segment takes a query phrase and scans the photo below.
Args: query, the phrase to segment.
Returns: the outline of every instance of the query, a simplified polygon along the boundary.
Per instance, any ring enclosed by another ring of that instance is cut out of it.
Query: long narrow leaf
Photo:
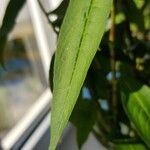
[[[63,130],[67,123],[70,115],[72,111],[77,99],[82,85],[86,76],[89,67],[98,47],[103,34],[105,30],[107,18],[110,11],[111,7],[112,0],[71,0],[61,29],[57,48],[55,61],[54,68],[54,89],[52,107],[52,115],[51,134],[51,138],[50,149],[53,150],[55,149],[58,141],[63,131]]]

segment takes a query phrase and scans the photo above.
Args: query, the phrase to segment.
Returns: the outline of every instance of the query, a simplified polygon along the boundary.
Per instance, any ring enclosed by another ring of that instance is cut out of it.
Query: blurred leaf
[[[96,104],[94,100],[82,99],[80,96],[77,102],[71,115],[70,120],[75,126],[77,130],[77,141],[80,149],[81,147],[86,140],[87,140],[88,136],[92,129],[94,124],[95,124],[97,117],[97,111],[96,107],[97,108]]]
[[[127,0],[123,2],[125,7],[124,10],[125,13],[127,18],[130,22],[130,23],[134,23],[138,28],[140,31],[144,31],[144,18],[142,10],[137,8],[137,7],[134,1],[132,0]]]
[[[49,85],[52,92],[53,90],[53,80],[54,66],[55,54],[52,56],[52,58],[49,71]]]
[[[130,143],[132,144],[118,144],[114,146],[114,150],[147,150],[147,149],[144,145],[140,144],[134,144]]]
[[[133,0],[136,5],[137,8],[142,8],[143,4],[144,6],[145,0]]]
[[[116,17],[115,23],[118,24],[122,23],[125,19],[125,17],[124,13],[121,12],[117,14]]]
[[[101,98],[102,99],[107,99],[109,98],[108,89],[109,84],[107,79],[106,77],[107,75],[110,71],[110,62],[108,58],[103,56],[101,52],[97,52],[94,58],[87,75],[87,79],[86,77],[88,83],[89,83],[88,87],[94,92],[91,93],[95,95],[93,96],[97,99]]]
[[[150,89],[148,86],[140,84],[139,82],[132,78],[128,77],[127,79],[121,79],[120,82],[120,87],[122,99],[123,105],[126,112],[129,118],[130,118],[134,125],[137,131],[145,142],[148,144],[150,144],[150,106]]]
[[[130,78],[133,77],[134,79],[134,75],[133,68],[134,68],[132,63],[128,64],[130,63],[121,62],[119,62],[117,63],[118,67],[117,69],[120,71],[121,75],[121,79],[126,79],[127,80],[129,76]]]
[[[52,113],[51,134],[51,138],[50,149],[53,150],[55,149],[58,141],[63,131],[63,130],[67,123],[72,111],[78,97],[89,67],[96,52],[103,34],[104,33],[107,20],[111,7],[112,0],[71,0],[60,32],[56,54],[54,66],[54,88],[52,106]]]
[[[58,8],[51,12],[50,11],[50,15],[57,15],[57,19],[53,22],[51,23],[55,26],[53,27],[60,27],[61,25],[65,14],[69,3],[69,0],[63,0],[59,6]]]
[[[4,63],[3,60],[3,52],[5,45],[5,44],[7,40],[8,35],[13,28],[16,22],[15,23],[18,14],[21,9],[23,6],[26,0],[10,0],[6,9],[5,14],[3,19],[1,28],[0,29],[0,63],[4,64],[2,63]]]
[[[143,9],[144,16],[145,18],[144,17],[145,23],[145,28],[149,30],[150,28],[150,18],[149,20],[150,16],[150,1],[148,0],[146,0],[145,5],[145,7]]]

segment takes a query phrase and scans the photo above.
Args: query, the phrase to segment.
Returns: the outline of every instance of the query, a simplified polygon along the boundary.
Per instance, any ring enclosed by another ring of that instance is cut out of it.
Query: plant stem
[[[109,35],[109,39],[110,43],[109,45],[110,49],[110,58],[112,78],[112,93],[111,97],[112,96],[111,100],[112,110],[114,114],[114,122],[116,122],[117,112],[117,87],[116,72],[116,68],[115,53],[114,47],[115,37],[115,17],[116,13],[115,4],[116,1],[114,0],[113,7],[112,5],[111,18],[111,27]]]
[[[111,13],[111,27],[109,35],[109,41],[113,43],[114,43],[115,39],[115,17],[116,13],[115,4],[115,0],[113,2]]]

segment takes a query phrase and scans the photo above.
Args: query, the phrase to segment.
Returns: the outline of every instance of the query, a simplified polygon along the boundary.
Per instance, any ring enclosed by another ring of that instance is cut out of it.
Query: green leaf
[[[71,0],[65,16],[60,33],[59,37],[54,66],[54,88],[52,106],[52,112],[51,133],[51,137],[50,150],[54,150],[63,131],[63,130],[67,123],[72,111],[78,97],[89,67],[96,52],[103,34],[105,30],[107,20],[111,7],[112,0]]]
[[[87,140],[88,136],[92,129],[94,124],[95,124],[97,117],[97,111],[96,106],[97,108],[95,101],[93,100],[85,99],[79,98],[77,102],[71,115],[70,120],[75,126],[77,130],[77,140],[79,148],[81,148],[81,147],[86,140]]]
[[[52,92],[53,90],[53,78],[54,74],[53,76],[54,70],[54,65],[55,55],[55,53],[52,57],[50,65],[49,74],[49,86],[51,90]]]
[[[104,99],[108,99],[109,97],[109,93],[108,95],[109,90],[108,89],[109,83],[106,77],[110,70],[110,64],[109,59],[108,59],[102,55],[102,50],[100,53],[98,50],[94,58],[90,67],[86,78],[87,86],[88,86],[91,91],[92,89],[92,95],[93,95],[95,99],[100,99],[98,98]]]
[[[148,86],[144,85],[143,85],[134,79],[129,77],[125,79],[123,79],[121,80],[120,85],[121,90],[121,94],[123,105],[128,116],[130,118],[134,125],[137,131],[143,140],[149,145],[150,143],[150,89]]]
[[[0,63],[4,64],[3,63],[3,51],[5,46],[6,40],[7,42],[7,37],[10,32],[13,28],[15,24],[16,19],[19,12],[24,4],[26,0],[10,0],[6,9],[5,14],[3,19],[1,28],[0,29]]]
[[[147,150],[147,149],[144,145],[140,144],[118,144],[114,146],[114,150]]]
[[[144,2],[146,3],[144,8],[143,11],[145,23],[145,27],[146,29],[150,29],[150,18],[149,20],[150,16],[150,8],[149,10],[150,6],[150,1],[148,0]]]

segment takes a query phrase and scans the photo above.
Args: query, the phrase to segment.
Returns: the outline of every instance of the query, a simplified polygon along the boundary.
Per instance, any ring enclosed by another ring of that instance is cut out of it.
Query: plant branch
[[[114,44],[115,40],[115,18],[116,12],[115,5],[116,1],[114,0],[113,7],[112,5],[111,18],[111,27],[109,35],[109,39],[110,43],[109,42],[110,54],[110,58],[112,78],[112,93],[111,97],[112,95],[111,100],[112,110],[114,114],[114,120],[116,123],[117,111],[117,87],[116,72],[116,68],[115,53],[114,47],[115,43]]]
[[[109,35],[109,41],[113,43],[114,43],[115,39],[115,17],[116,13],[115,4],[115,0],[113,2],[111,13],[111,27]]]

